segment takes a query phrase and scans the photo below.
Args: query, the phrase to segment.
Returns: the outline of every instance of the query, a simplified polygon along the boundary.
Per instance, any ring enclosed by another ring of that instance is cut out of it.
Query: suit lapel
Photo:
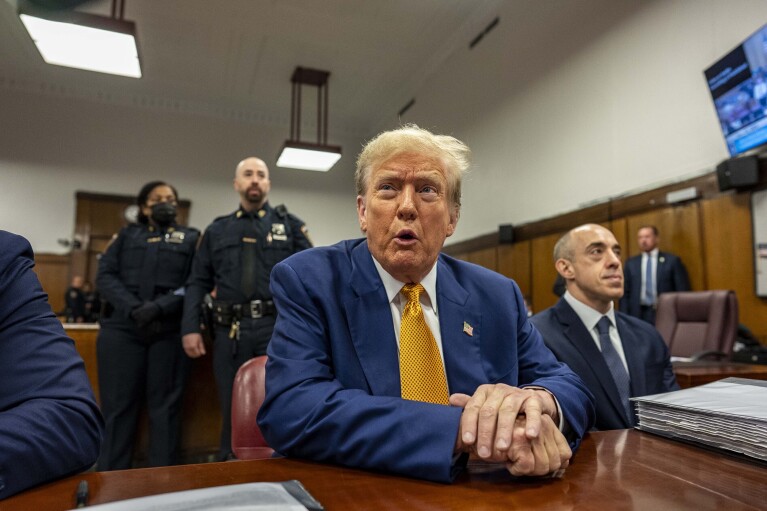
[[[482,320],[481,310],[473,303],[468,291],[460,285],[449,267],[445,265],[441,257],[438,261],[437,280],[437,306],[448,385],[450,393],[461,392],[471,394],[479,384],[486,383],[486,379],[481,377],[487,373],[482,364],[481,350]]]
[[[628,326],[625,320],[617,313],[616,318],[618,332],[621,338],[624,353],[629,371],[630,378],[631,396],[641,396],[645,394],[646,385],[644,365],[644,361],[641,351],[641,343],[633,331]]]
[[[668,254],[659,251],[658,256],[656,275],[656,291],[658,294],[667,291],[665,283],[670,280],[669,274],[671,271],[671,267],[668,263]]]
[[[344,304],[348,320],[348,325],[354,347],[371,391],[373,395],[401,396],[398,354],[395,333],[393,329],[392,317],[385,290],[374,264],[366,242],[362,242],[352,250],[352,263],[351,284],[356,296]]]
[[[573,346],[575,351],[582,359],[582,366],[591,371],[608,397],[615,412],[625,419],[625,409],[620,398],[613,378],[601,352],[597,347],[590,333],[579,317],[563,297],[554,307],[555,316],[561,324],[564,335]]]

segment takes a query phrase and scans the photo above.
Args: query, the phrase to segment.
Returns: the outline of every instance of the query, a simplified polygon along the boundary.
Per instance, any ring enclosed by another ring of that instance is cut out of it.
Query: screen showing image
[[[767,24],[740,45],[709,68],[704,71],[723,133],[731,156],[735,156],[767,143]]]

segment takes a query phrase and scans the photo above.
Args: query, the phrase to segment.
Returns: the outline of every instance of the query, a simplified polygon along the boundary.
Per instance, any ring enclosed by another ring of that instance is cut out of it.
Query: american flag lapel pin
[[[471,336],[473,336],[473,328],[468,322],[464,321],[463,326],[463,332],[468,335]]]

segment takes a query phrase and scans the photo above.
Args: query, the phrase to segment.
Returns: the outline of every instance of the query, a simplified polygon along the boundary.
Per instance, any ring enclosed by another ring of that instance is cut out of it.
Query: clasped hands
[[[455,447],[457,451],[474,453],[486,462],[505,462],[507,470],[514,476],[542,476],[556,473],[568,467],[572,452],[563,434],[559,431],[556,404],[552,395],[544,390],[527,388],[523,389],[503,384],[481,385],[471,397],[465,394],[452,394],[449,399],[450,405],[464,408]]]

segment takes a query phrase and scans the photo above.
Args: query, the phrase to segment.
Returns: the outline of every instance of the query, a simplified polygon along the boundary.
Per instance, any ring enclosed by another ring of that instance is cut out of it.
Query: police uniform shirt
[[[287,212],[284,206],[272,207],[266,202],[261,209],[249,213],[241,207],[235,212],[218,218],[206,229],[196,255],[187,288],[182,327],[183,334],[200,332],[200,305],[204,295],[215,288],[216,299],[233,304],[240,304],[252,300],[270,300],[269,280],[272,268],[279,262],[296,252],[312,247],[304,222],[297,217]],[[247,297],[242,289],[243,256],[246,250],[253,250],[255,263],[252,268],[252,293]]]
[[[197,241],[200,233],[198,229],[173,225],[164,230],[143,224],[130,224],[119,232],[100,259],[97,280],[97,286],[103,298],[118,312],[118,316],[127,318],[131,310],[143,303],[138,293],[143,280],[150,279],[153,289],[152,295],[166,314],[180,312],[182,304],[181,291],[174,293],[183,287],[191,266]],[[157,243],[157,258],[151,275],[143,275],[144,259],[151,245]]]

